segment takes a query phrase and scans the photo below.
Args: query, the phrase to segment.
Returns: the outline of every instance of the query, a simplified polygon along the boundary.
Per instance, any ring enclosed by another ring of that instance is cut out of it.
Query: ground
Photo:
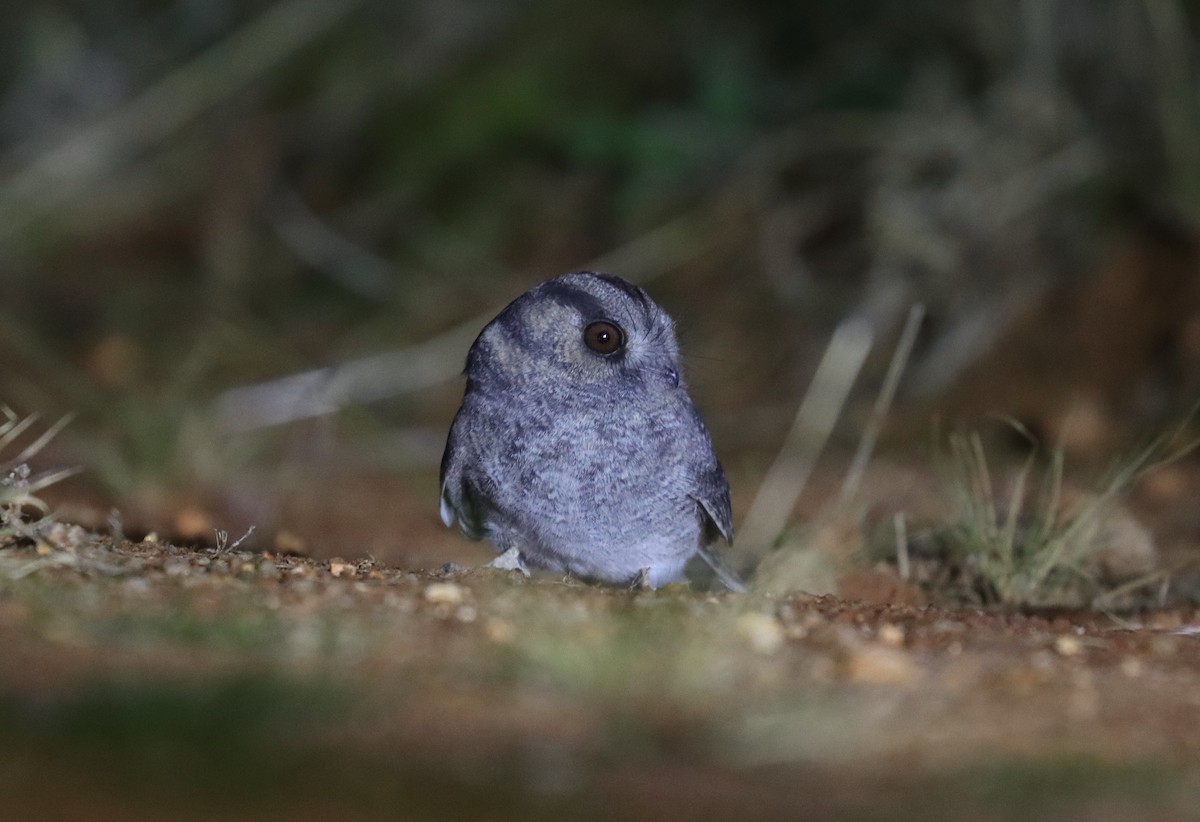
[[[710,593],[679,586],[635,592],[486,569],[411,571],[370,561],[324,560],[238,548],[118,540],[59,526],[36,540],[11,540],[0,551],[0,738],[5,754],[0,786],[9,818],[270,819],[852,818],[857,819],[1193,819],[1200,797],[1200,612],[1183,606],[1137,614],[1041,613],[870,603],[831,596]]]

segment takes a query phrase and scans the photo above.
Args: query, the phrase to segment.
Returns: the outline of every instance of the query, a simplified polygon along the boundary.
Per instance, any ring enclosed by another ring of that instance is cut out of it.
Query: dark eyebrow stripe
[[[602,272],[584,271],[580,273],[589,275],[619,290],[645,307],[649,301],[648,295],[643,289],[617,276]]]
[[[542,294],[559,303],[574,308],[587,321],[607,318],[607,313],[600,302],[594,296],[579,288],[557,281],[550,281],[543,284],[539,290]]]

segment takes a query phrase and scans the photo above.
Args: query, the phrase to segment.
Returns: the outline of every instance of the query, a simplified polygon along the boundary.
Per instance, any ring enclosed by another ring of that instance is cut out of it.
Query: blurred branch
[[[350,291],[366,298],[377,299],[387,296],[393,291],[394,270],[388,261],[337,233],[314,213],[295,190],[289,187],[280,187],[268,201],[265,210],[266,219],[279,240],[297,257],[318,272]]]
[[[924,304],[917,304],[911,307],[871,415],[841,489],[840,500],[844,503],[849,501],[858,491],[884,422],[895,396],[902,375],[909,359],[925,314]]]
[[[340,365],[314,369],[274,380],[233,389],[222,394],[217,401],[217,413],[220,426],[232,432],[242,432],[332,413],[351,403],[371,401],[424,389],[452,379],[466,351],[487,318],[472,318],[418,345],[359,359]]]
[[[242,432],[332,413],[349,404],[373,401],[421,390],[454,379],[461,369],[465,353],[479,331],[496,313],[491,309],[421,343],[412,346],[226,391],[217,399],[217,413],[222,427],[229,431]],[[696,212],[689,212],[580,267],[585,269],[621,271],[624,276],[643,283],[705,250],[707,236]]]
[[[951,319],[946,329],[935,337],[919,362],[914,366],[910,380],[913,395],[926,398],[936,396],[945,390],[992,346],[1009,323],[1041,293],[1038,289],[1030,288],[1024,291],[1016,290],[994,302],[984,302],[963,308],[961,315]]]
[[[203,112],[281,63],[359,6],[363,0],[285,0],[192,60],[169,74],[112,113],[76,132],[0,182],[0,241],[8,241],[40,217],[85,193],[105,176],[200,116]]]
[[[986,201],[991,212],[991,219],[999,229],[1029,214],[1058,196],[1079,186],[1095,176],[1102,164],[1102,155],[1089,140],[1080,140],[1037,162],[1016,170],[998,183],[992,191],[974,195],[977,199]]]
[[[873,333],[869,323],[857,316],[852,316],[838,325],[799,408],[792,426],[779,452],[764,478],[741,527],[740,554],[761,557],[782,533],[793,508],[805,486],[817,459],[824,448],[840,416],[849,392],[859,373],[870,349]]]
[[[217,411],[221,426],[229,431],[242,432],[328,414],[353,403],[373,401],[421,390],[451,380],[458,374],[467,349],[481,328],[496,314],[493,309],[414,346],[229,390],[217,399]],[[829,150],[849,143],[860,148],[878,143],[880,117],[872,113],[849,112],[810,117],[805,126],[786,127],[763,137],[738,160],[725,185],[725,199],[736,202],[764,198],[774,170],[800,156]],[[716,218],[703,206],[689,211],[581,266],[585,269],[612,271],[643,284],[707,250],[715,236],[711,225]],[[305,238],[302,243],[324,242],[323,254],[334,253],[325,236],[324,241]],[[298,255],[302,245],[290,245]]]

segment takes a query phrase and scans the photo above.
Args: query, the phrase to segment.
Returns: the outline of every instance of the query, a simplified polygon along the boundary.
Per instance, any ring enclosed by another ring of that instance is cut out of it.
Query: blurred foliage
[[[929,338],[917,356],[914,384],[928,396],[943,390],[991,338],[1004,300],[1089,273],[1110,238],[1149,226],[1191,239],[1200,216],[1200,100],[1196,99],[1198,4],[1189,0],[1036,0],[945,4],[926,0],[717,3],[528,0],[386,3],[379,0],[45,2],[7,8],[0,39],[0,348],[5,400],[23,409],[76,410],[107,487],[122,495],[143,484],[205,482],[243,465],[195,467],[187,455],[223,453],[193,436],[215,395],[230,387],[419,341],[505,301],[531,281],[581,265],[686,213],[702,217],[692,231],[698,262],[679,258],[666,303],[686,306],[705,293],[731,308],[706,322],[762,326],[761,335],[703,329],[740,347],[733,362],[763,361],[759,392],[728,391],[760,403],[790,402],[808,375],[809,349],[842,313],[859,309],[888,328],[915,299],[930,305]],[[389,422],[442,424],[447,399],[398,399],[377,408]],[[754,347],[783,338],[778,352]]]

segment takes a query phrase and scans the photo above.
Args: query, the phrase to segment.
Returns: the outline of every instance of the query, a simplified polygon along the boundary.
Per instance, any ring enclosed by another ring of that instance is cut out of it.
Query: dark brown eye
[[[602,355],[610,355],[621,349],[624,345],[624,335],[618,325],[608,321],[597,321],[589,324],[584,330],[584,343],[592,350]]]

